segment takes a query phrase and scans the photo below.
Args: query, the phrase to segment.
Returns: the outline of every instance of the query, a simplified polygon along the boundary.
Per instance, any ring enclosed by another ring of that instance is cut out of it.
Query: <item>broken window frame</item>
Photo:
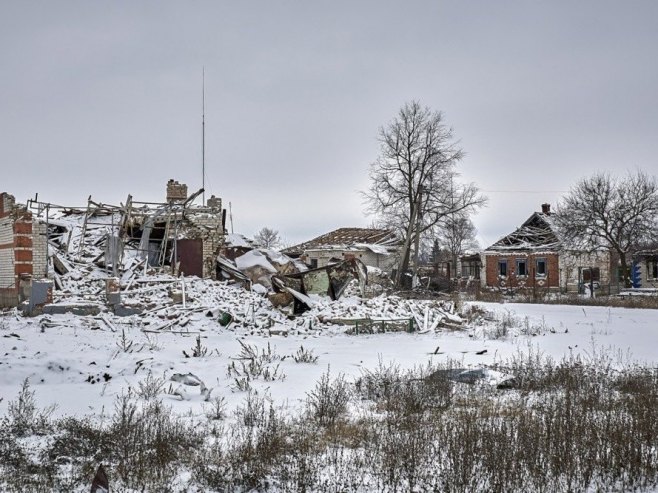
[[[507,276],[507,259],[499,259],[498,262],[498,276],[502,278],[506,278]]]
[[[547,276],[547,268],[548,264],[547,259],[548,258],[542,257],[536,259],[535,264],[535,278],[546,278]],[[540,270],[540,265],[544,265],[543,266]]]
[[[515,263],[516,265],[516,276],[519,277],[526,277],[528,276],[528,272],[527,259],[525,258],[517,258]]]

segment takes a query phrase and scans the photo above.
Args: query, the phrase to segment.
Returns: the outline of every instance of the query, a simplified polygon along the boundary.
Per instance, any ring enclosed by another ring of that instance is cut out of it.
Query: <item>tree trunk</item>
[[[625,253],[620,253],[620,264],[621,274],[623,277],[624,288],[631,288],[632,286],[630,274],[628,265]]]
[[[408,246],[402,254],[401,261],[399,264],[397,276],[397,287],[399,288],[403,287],[404,283],[404,278],[405,273],[409,270],[410,256],[410,251],[412,251]]]

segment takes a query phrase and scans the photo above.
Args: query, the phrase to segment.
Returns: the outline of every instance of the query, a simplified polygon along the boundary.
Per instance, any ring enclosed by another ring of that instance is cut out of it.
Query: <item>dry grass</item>
[[[130,394],[119,397],[113,414],[103,426],[90,419],[72,418],[53,421],[33,407],[19,428],[11,427],[17,416],[5,417],[0,432],[0,491],[70,491],[87,488],[99,462],[105,463],[113,490],[164,491],[354,491],[360,489],[370,491],[524,492],[529,491],[631,491],[658,485],[658,371],[633,364],[621,368],[605,353],[592,354],[588,359],[570,357],[556,362],[537,353],[520,354],[498,368],[516,376],[512,390],[499,390],[484,384],[457,383],[450,378],[452,365],[418,367],[410,372],[382,362],[354,383],[325,374],[309,397],[307,412],[292,416],[274,407],[266,396],[250,393],[233,417],[231,427],[211,420],[194,425],[175,417],[158,399],[147,400]],[[190,473],[185,483],[177,486],[177,479],[184,470]],[[359,412],[347,414],[347,406]]]

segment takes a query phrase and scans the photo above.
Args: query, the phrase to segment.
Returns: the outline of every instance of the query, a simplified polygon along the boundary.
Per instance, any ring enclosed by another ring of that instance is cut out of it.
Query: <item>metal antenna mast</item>
[[[203,66],[202,77],[202,188],[203,190],[202,197],[204,207],[206,203],[205,198],[205,66]]]

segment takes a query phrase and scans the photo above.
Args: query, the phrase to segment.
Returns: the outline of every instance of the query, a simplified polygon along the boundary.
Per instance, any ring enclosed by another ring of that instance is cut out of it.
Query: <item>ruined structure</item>
[[[87,272],[91,274],[90,265],[101,269],[106,277],[120,277],[125,280],[136,271],[159,271],[175,275],[183,274],[215,279],[217,273],[216,258],[224,237],[225,212],[220,198],[213,196],[203,205],[193,204],[203,189],[188,197],[186,185],[169,179],[166,190],[166,201],[159,203],[135,201],[129,194],[125,203],[117,206],[94,202],[90,196],[86,207],[67,207],[32,199],[25,205],[16,204],[13,196],[6,193],[0,194],[0,303],[4,306],[14,306],[24,299],[21,290],[29,289],[34,280],[47,277],[53,280],[55,290],[65,289],[63,277],[81,265],[88,265]]]
[[[284,249],[283,253],[292,257],[299,258],[312,268],[324,267],[330,264],[352,259],[358,259],[368,266],[375,267],[385,270],[395,268],[399,246],[399,241],[393,232],[385,229],[361,228],[340,228],[306,242]]]
[[[562,240],[551,216],[550,204],[542,204],[542,211],[533,213],[521,226],[486,249],[482,254],[484,275],[482,279],[483,286],[506,288],[542,288],[567,292],[581,292],[586,284],[597,289],[604,285],[611,287],[611,257],[608,249],[585,248],[567,244]]]

